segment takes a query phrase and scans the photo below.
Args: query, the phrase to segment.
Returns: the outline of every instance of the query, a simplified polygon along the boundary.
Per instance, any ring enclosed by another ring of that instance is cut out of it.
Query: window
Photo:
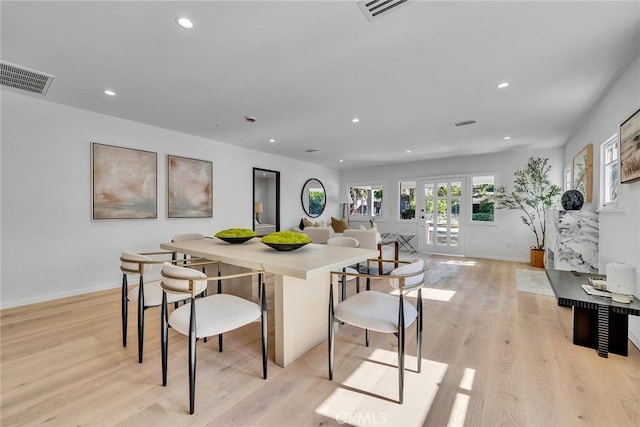
[[[566,191],[572,189],[572,174],[571,165],[567,165],[565,168],[564,173],[564,190]]]
[[[494,201],[493,197],[494,189],[494,176],[474,176],[472,179],[472,221],[485,222],[494,222]]]
[[[618,185],[620,180],[619,175],[619,159],[618,136],[615,134],[601,145],[601,156],[600,185],[601,189],[600,196],[600,207],[606,209],[616,208],[618,201]]]
[[[404,181],[400,183],[399,213],[400,219],[405,220],[415,220],[416,194],[416,181]]]
[[[383,185],[359,185],[350,187],[350,191],[353,202],[350,209],[350,216],[379,217],[383,214]]]

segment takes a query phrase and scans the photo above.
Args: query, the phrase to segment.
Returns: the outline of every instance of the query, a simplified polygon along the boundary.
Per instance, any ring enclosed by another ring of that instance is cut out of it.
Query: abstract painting
[[[213,183],[213,162],[168,155],[168,200],[168,218],[201,218],[212,217],[213,207],[213,197],[212,193]]]
[[[636,181],[640,179],[640,109],[620,125],[620,164],[621,174],[620,172],[621,183],[628,183]]]
[[[157,153],[96,143],[92,143],[92,220],[119,219],[142,219],[157,218]]]

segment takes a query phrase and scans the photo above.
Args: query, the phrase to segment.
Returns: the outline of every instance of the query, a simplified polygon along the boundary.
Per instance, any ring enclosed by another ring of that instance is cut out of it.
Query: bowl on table
[[[235,244],[243,243],[250,240],[256,236],[256,232],[250,229],[242,228],[229,228],[231,229],[222,230],[215,234],[215,237],[220,239],[228,243]]]
[[[274,249],[280,251],[292,251],[300,248],[311,242],[311,238],[305,234],[291,231],[281,231],[268,234],[261,239],[261,242]]]

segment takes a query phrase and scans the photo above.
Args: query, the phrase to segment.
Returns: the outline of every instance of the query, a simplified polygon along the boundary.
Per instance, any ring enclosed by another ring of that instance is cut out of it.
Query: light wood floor
[[[217,352],[217,339],[198,344],[196,414],[188,415],[187,339],[171,331],[168,387],[161,387],[158,309],[147,310],[144,363],[136,362],[136,321],[133,315],[128,329],[129,347],[122,348],[118,289],[1,311],[1,425],[69,425],[192,426],[260,425],[282,426],[331,425],[448,426],[640,426],[640,352],[630,342],[628,358],[612,354],[608,359],[598,357],[596,351],[571,344],[571,309],[558,307],[553,297],[517,292],[514,270],[529,267],[520,263],[428,256],[429,278],[424,297],[425,337],[422,374],[412,372],[416,364],[413,328],[409,332],[404,406],[392,402],[397,398],[396,341],[393,336],[372,334],[372,346],[365,348],[363,331],[343,326],[337,334],[334,382],[327,379],[327,346],[322,344],[284,370],[273,363],[273,335],[269,344],[269,379],[261,379],[258,323],[225,336],[225,352]],[[268,286],[272,308],[272,287]],[[269,327],[273,334],[273,315]]]

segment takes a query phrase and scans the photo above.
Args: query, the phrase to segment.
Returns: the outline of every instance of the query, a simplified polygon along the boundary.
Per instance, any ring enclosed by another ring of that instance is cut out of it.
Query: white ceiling
[[[266,152],[337,168],[500,151],[516,148],[561,146],[606,88],[637,57],[640,47],[640,1],[601,1],[478,1],[460,2],[413,1],[370,23],[353,1],[54,2],[1,2],[1,60],[56,75],[50,90],[43,99]],[[177,16],[188,16],[196,26],[191,30],[182,29],[174,23]],[[451,123],[474,118],[479,124],[456,129]],[[110,98],[101,92],[109,87],[118,93]],[[502,80],[512,84],[505,90],[495,88]],[[244,121],[246,115],[257,117],[255,124]],[[350,123],[357,115],[361,123]]]

